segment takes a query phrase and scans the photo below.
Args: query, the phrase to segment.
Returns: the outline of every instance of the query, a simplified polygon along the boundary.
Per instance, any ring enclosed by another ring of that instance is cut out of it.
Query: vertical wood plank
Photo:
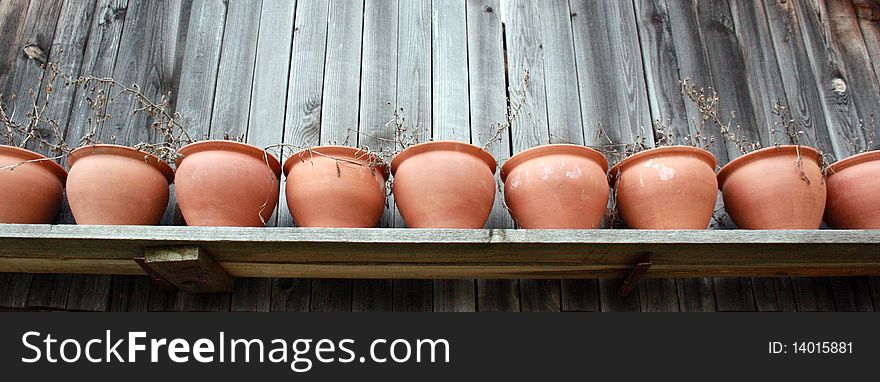
[[[279,0],[262,0],[252,84],[246,142],[257,147],[266,147],[282,141],[284,136],[289,76],[280,81],[278,73],[289,73],[291,64],[294,29],[297,5],[297,1]],[[251,279],[235,283],[241,288],[232,293],[231,310],[269,310],[272,284],[272,279]],[[268,226],[277,226],[278,216],[289,216],[286,205],[279,207],[280,203],[275,205],[274,213],[266,222]]]
[[[752,104],[755,105],[758,141],[765,147],[774,144],[774,137],[770,136],[769,130],[777,120],[771,110],[777,100],[786,100],[787,96],[781,71],[779,66],[766,14],[760,1],[745,3],[731,2],[730,6],[737,37],[744,54],[748,85]],[[755,302],[757,310],[789,310],[795,306],[791,290],[791,281],[788,277],[777,280],[766,278],[751,278]]]
[[[739,134],[754,142],[759,142],[762,136],[761,132],[770,129],[757,124],[756,110],[749,93],[743,49],[737,40],[735,28],[729,5],[725,2],[718,3],[699,3],[693,6],[699,28],[699,33],[694,42],[701,41],[704,47],[707,66],[713,90],[717,92],[720,98],[719,109],[721,113],[736,112],[736,124],[743,126]],[[715,278],[714,283],[717,309],[723,311],[755,311],[754,295],[750,278]],[[738,149],[722,139],[716,138],[718,148],[712,150],[722,165],[741,154]]]
[[[326,59],[324,81],[324,90],[321,114],[321,144],[357,145],[358,141],[357,132],[359,124],[360,97],[364,11],[364,0],[355,0],[346,2],[332,1],[330,7],[327,37]]]
[[[47,57],[51,54],[51,49],[54,45],[56,29],[64,2],[45,0],[31,0],[26,9],[24,23],[17,24],[16,16],[12,16],[9,24],[3,25],[4,28],[17,26],[18,30],[10,34],[17,37],[9,48],[12,54],[12,59],[9,63],[9,73],[5,75],[5,82],[1,84],[0,92],[8,96],[17,95],[14,105],[15,109],[22,113],[29,109],[31,101],[28,91],[32,88],[38,95],[43,93],[40,79],[43,71],[41,67],[42,63],[28,56],[25,52],[25,46],[34,45]],[[20,10],[20,4],[11,3],[9,11],[15,9]],[[12,99],[5,99],[7,103]],[[39,152],[40,148],[34,147]]]
[[[293,41],[285,117],[283,142],[303,146],[312,146],[322,143],[321,130],[324,94],[326,60],[328,53],[328,41],[331,1],[300,1],[297,5],[293,34]],[[308,280],[287,280],[277,279],[273,281],[273,298],[272,309],[290,311],[308,310],[310,285]],[[286,178],[280,188],[279,206],[277,212],[279,226],[291,226],[295,222],[290,214],[285,195]],[[351,294],[350,284],[343,293]],[[291,154],[291,150],[281,150],[282,153]],[[276,307],[276,300],[281,302]],[[318,284],[324,281],[315,280]],[[328,82],[334,81],[328,78]]]
[[[313,280],[311,285],[309,310],[315,312],[345,312],[352,311],[352,284],[351,280]]]
[[[880,76],[880,3],[873,0],[853,0],[858,20],[869,56],[876,75]]]
[[[875,310],[871,297],[870,286],[866,277],[833,277],[830,280],[835,309],[837,311],[851,312],[858,311],[871,312]]]
[[[321,127],[320,136],[321,144],[357,145],[360,102],[364,9],[364,1],[353,1],[347,2],[331,1],[329,10],[323,86],[323,97],[321,107]],[[319,280],[311,280],[311,310],[351,311],[352,280]]]
[[[467,27],[468,78],[470,106],[471,142],[476,145],[483,146],[501,163],[510,156],[510,132],[506,131],[494,142],[489,144],[495,133],[493,125],[505,121],[507,101],[504,42],[501,5],[499,0],[468,0],[466,5]],[[515,310],[519,310],[518,294],[518,282],[514,280],[445,280],[435,282],[435,311],[473,311],[477,309],[477,290],[511,293],[507,298],[497,299],[479,298],[480,310],[509,310],[515,306]],[[513,228],[513,222],[503,203],[503,188],[499,186],[486,228]],[[501,184],[496,171],[496,183]]]
[[[181,14],[188,14],[182,8],[183,2],[172,2],[165,4],[136,1],[130,3],[125,11],[126,20],[113,68],[113,78],[125,84],[138,84],[142,93],[150,99],[157,99],[163,95],[175,92],[174,73],[177,62],[178,35],[173,32],[179,30]],[[155,142],[158,138],[156,132],[149,128],[148,116],[144,113],[131,114],[136,105],[130,98],[121,98],[109,105],[108,112],[113,118],[98,131],[98,138],[103,142],[113,142],[126,145],[133,145],[143,142]],[[70,287],[67,310],[106,310],[110,302],[112,280],[111,276],[101,275],[73,275]]]
[[[599,280],[600,309],[604,312],[637,312],[641,310],[640,294],[641,284],[628,296],[619,296],[620,288],[622,284],[622,280]]]
[[[394,138],[394,126],[385,126],[394,116],[396,102],[398,70],[397,65],[398,43],[398,2],[393,0],[366,0],[364,6],[363,36],[359,118],[358,127],[358,146],[377,147],[387,146],[389,141]],[[388,311],[392,309],[393,301],[393,282],[389,280],[354,280],[353,284],[352,299],[352,310],[357,311]],[[393,198],[389,197],[389,201],[380,223],[382,227],[400,226],[402,221],[393,204]]]
[[[181,122],[186,127],[193,139],[203,139],[210,136],[218,70],[226,21],[227,2],[218,0],[199,0],[193,2],[190,17],[180,76],[179,90],[176,99],[176,111],[182,115]]]
[[[423,137],[469,141],[467,98],[467,57],[464,1],[428,2],[398,1],[397,70],[395,103],[398,110],[402,110],[408,126],[423,132]],[[433,280],[428,280],[392,280],[393,309],[397,311],[433,311]],[[404,222],[396,214],[394,226],[403,226]],[[460,105],[455,111],[450,109],[453,102]]]
[[[283,279],[277,278],[273,279],[271,305],[271,311],[292,312],[305,312],[309,311],[311,281],[307,279]]]
[[[783,311],[787,312],[796,311],[797,307],[795,303],[794,293],[792,289],[791,279],[787,277],[780,277],[778,278],[752,278],[756,307],[758,311]]]
[[[129,276],[127,277],[113,277],[110,298],[109,311],[134,311],[141,312],[148,311],[149,305],[149,293],[153,282],[148,276]]]
[[[51,54],[55,32],[62,6],[62,2],[33,0],[29,2],[5,2],[0,5],[0,16],[4,17],[0,28],[3,32],[6,48],[1,66],[4,70],[0,74],[0,93],[4,94],[4,100],[21,113],[28,109],[30,97],[28,92],[30,88],[39,95],[42,91],[40,80],[42,70],[39,62],[25,55],[24,47],[30,44],[34,44],[47,55]],[[20,290],[20,284],[30,282],[28,296],[22,301],[10,301],[10,305],[18,306],[24,303],[31,307],[50,309],[63,309],[66,302],[66,296],[61,296],[69,289],[70,275],[30,275],[13,274],[8,281],[8,286]],[[42,147],[28,147],[38,152],[46,152]],[[13,95],[17,96],[13,106],[9,98]]]
[[[112,275],[76,275],[71,278],[65,310],[78,311],[105,311],[109,308],[111,295]]]
[[[23,309],[27,307],[30,287],[31,287],[32,275],[19,273],[0,273],[0,290],[4,291],[0,296],[0,308]]]
[[[426,126],[426,131],[432,131],[432,137],[437,140],[453,140],[471,142],[468,66],[467,27],[466,5],[464,1],[431,1],[431,37],[431,61],[433,77],[431,82],[433,93],[432,99],[433,113],[427,113],[433,116],[431,126]],[[403,81],[398,86],[406,86]],[[424,8],[424,3],[418,5]]]
[[[644,136],[649,142],[653,142],[653,136],[650,132],[651,121],[644,70],[634,7],[630,2],[597,2],[571,1],[569,5],[579,98],[583,129],[580,140],[587,144],[605,144],[597,136],[600,127],[614,143],[625,143],[634,142],[638,136]],[[598,285],[600,300],[596,303],[604,310],[639,310],[639,294],[644,293],[651,295],[675,289],[662,286],[674,286],[674,281],[666,280],[640,285],[638,293],[624,299],[617,296],[620,280],[599,280]],[[665,301],[677,307],[677,298],[675,293],[654,299]],[[590,291],[594,287],[587,287],[584,292]],[[548,96],[549,104],[555,103]],[[563,23],[558,29],[565,30]]]
[[[190,135],[195,139],[205,139],[211,137],[213,108],[217,86],[217,78],[223,43],[227,12],[227,2],[215,0],[200,0],[192,2],[190,11],[180,13],[189,17],[185,42],[185,51],[182,58],[179,75],[180,79],[176,100],[176,111],[182,115],[181,123],[186,126]],[[202,295],[192,295],[182,292],[173,293],[173,300],[170,296],[172,292],[152,288],[150,294],[149,310],[217,311],[228,311],[230,307],[230,294]]]
[[[210,135],[212,139],[222,139],[227,136],[232,137],[246,136],[250,112],[252,87],[257,48],[257,42],[262,6],[262,0],[229,3],[225,20],[224,35],[230,37],[224,39],[221,49],[219,65],[217,68],[216,85],[210,122],[211,130]]]
[[[393,289],[393,311],[402,312],[429,312],[434,310],[433,301],[433,283],[429,280],[394,280]]]
[[[435,312],[472,312],[476,311],[476,280],[434,280],[433,285],[433,307]]]
[[[16,46],[24,31],[24,26],[30,2],[30,0],[15,0],[5,1],[0,2],[0,31],[5,38],[0,43],[4,48],[0,54],[0,84],[7,84],[12,74],[14,74],[13,67],[17,56],[21,55],[22,51]]]
[[[793,24],[792,30],[798,34],[806,59],[800,59],[809,62],[814,80],[815,88],[819,95],[816,99],[821,100],[821,108],[816,108],[825,113],[826,130],[817,130],[814,141],[824,153],[833,153],[839,157],[848,155],[848,149],[843,148],[844,144],[839,143],[841,134],[848,137],[861,136],[859,129],[859,113],[857,100],[864,97],[856,96],[855,92],[866,91],[873,91],[871,82],[877,83],[872,70],[856,69],[856,73],[862,74],[860,79],[850,78],[840,45],[848,45],[848,56],[852,59],[857,55],[855,46],[861,46],[864,55],[867,56],[865,49],[856,39],[850,38],[843,42],[838,43],[834,40],[843,28],[830,27],[828,10],[821,3],[811,2],[784,4],[775,2],[766,4],[767,14],[780,14]],[[799,310],[818,311],[835,310],[832,280],[828,278],[810,278],[798,277],[793,279]],[[833,23],[847,23],[852,27],[857,21],[853,12],[850,20],[839,18]],[[860,82],[858,91],[851,85],[855,82]],[[846,285],[838,282],[838,288]]]
[[[272,291],[272,279],[266,278],[236,278],[234,281],[234,289],[230,297],[230,311],[262,312],[270,310]]]
[[[544,51],[546,105],[550,143],[562,143],[585,144],[584,129],[581,112],[580,90],[578,80],[578,67],[576,63],[572,11],[567,0],[553,2],[541,8],[541,16],[542,43]],[[597,280],[561,280],[539,289],[549,292],[544,298],[550,305],[537,309],[548,310],[564,309],[563,301],[576,302],[585,302],[588,306],[570,307],[576,309],[588,309],[593,305],[598,306],[598,300],[588,302],[583,299],[598,296],[589,292],[597,290]],[[529,292],[531,281],[521,281],[523,296],[523,306],[525,310],[534,305],[525,298],[534,294]],[[572,293],[578,296],[567,297],[565,293]]]
[[[320,145],[321,119],[327,35],[330,0],[302,1],[297,3],[296,18],[293,32],[294,36],[287,95],[287,104],[285,114],[283,143],[309,147]],[[285,195],[286,177],[281,184],[278,211],[278,226],[292,226],[294,222],[289,210]],[[293,154],[295,150],[277,150],[287,156]]]
[[[527,69],[529,78],[524,101],[518,117],[510,124],[511,144],[511,154],[539,145],[550,143],[550,133],[548,123],[544,66],[544,43],[542,34],[541,5],[527,1],[509,1],[504,3],[505,25],[505,40],[507,52],[507,69],[508,87],[517,87],[522,83]],[[543,310],[560,305],[560,293],[559,280],[556,288],[541,285],[542,281],[528,280],[519,280],[519,296],[513,296],[509,300],[520,299],[519,307],[524,310]],[[541,302],[556,302],[544,307]],[[540,297],[541,293],[549,293],[544,299]],[[522,300],[523,296],[530,298],[527,302]],[[500,291],[507,288],[496,288]],[[508,97],[514,96],[509,92]],[[530,303],[540,304],[535,306]]]

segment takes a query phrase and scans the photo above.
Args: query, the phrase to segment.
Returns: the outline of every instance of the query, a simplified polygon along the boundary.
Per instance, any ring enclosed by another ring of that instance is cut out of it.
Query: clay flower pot
[[[69,154],[70,171],[67,180],[67,196],[71,211],[77,224],[104,225],[158,225],[166,209],[169,198],[169,184],[173,182],[174,172],[169,166],[148,153],[124,146],[102,144],[80,147]]]
[[[666,146],[640,152],[626,158],[612,168],[610,182],[616,193],[616,206],[622,219],[629,227],[639,229],[705,229],[709,226],[717,198],[717,182],[715,174],[716,158],[709,152],[703,149],[689,146]]]
[[[360,228],[375,227],[381,218],[385,205],[385,181],[387,176],[386,169],[375,155],[366,153],[356,148],[341,146],[323,146],[297,152],[284,162],[284,173],[287,177],[286,194],[289,209],[297,225],[304,227],[339,227]]]
[[[47,224],[52,223],[61,206],[67,173],[61,166],[44,156],[31,151],[11,146],[0,145],[0,203],[0,223],[31,224]],[[21,163],[36,160],[35,162]]]
[[[880,229],[880,151],[871,151],[852,156],[836,162],[829,166],[826,179],[827,199],[824,218],[829,227],[845,229]]]
[[[501,169],[501,178],[504,183],[504,196],[511,215],[521,228],[549,228],[586,229],[598,227],[606,211],[609,195],[609,189],[606,175],[607,161],[599,152],[583,146],[564,144],[553,144],[532,148],[518,153],[505,162]]]
[[[783,145],[761,149],[735,159],[722,168],[718,175],[718,182],[723,195],[725,209],[739,228],[752,229],[818,229],[821,223],[826,201],[826,188],[820,164],[821,158],[817,150],[806,146]],[[797,165],[798,151],[802,161],[801,169]]]
[[[183,157],[178,159],[175,183],[175,191],[180,209],[186,223],[191,226],[265,226],[265,222],[272,214],[277,203],[281,168],[280,164],[276,157],[255,146],[231,141],[212,140],[194,143],[181,148],[179,152]]]
[[[395,156],[391,163],[391,170],[394,175],[393,192],[399,210],[406,224],[413,228],[482,228],[486,223],[495,198],[495,187],[494,172],[497,164],[491,154],[479,147],[466,143],[451,141],[434,141],[411,146]]]

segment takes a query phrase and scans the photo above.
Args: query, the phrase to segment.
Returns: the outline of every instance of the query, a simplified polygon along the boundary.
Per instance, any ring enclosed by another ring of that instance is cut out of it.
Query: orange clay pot
[[[60,209],[63,198],[64,185],[67,174],[61,166],[44,156],[31,151],[11,146],[0,145],[0,198],[0,223],[31,224],[48,224],[52,222]],[[21,164],[24,161],[40,160],[39,161]]]
[[[718,175],[718,182],[723,195],[725,209],[739,228],[750,229],[817,229],[821,224],[826,201],[826,188],[820,164],[821,160],[820,155],[815,149],[803,146],[784,145],[761,149],[735,159],[721,169]],[[802,160],[802,171],[797,167],[798,150]]]
[[[852,156],[834,163],[828,168],[826,181],[827,193],[827,199],[824,218],[829,227],[845,229],[880,229],[880,151],[871,151]]]
[[[71,152],[69,159],[70,171],[67,180],[67,196],[71,211],[77,224],[104,225],[158,225],[168,204],[169,196],[169,185],[173,180],[174,174],[172,169],[153,155],[125,146],[100,144],[82,147]]]
[[[705,229],[709,226],[716,202],[718,189],[715,174],[716,158],[706,150],[689,146],[666,146],[640,152],[626,158],[612,168],[610,182],[616,193],[616,207],[622,219],[629,227],[639,229]]]
[[[399,211],[408,226],[414,228],[482,228],[486,223],[495,198],[495,187],[494,172],[497,164],[491,154],[479,147],[466,143],[450,141],[434,141],[411,146],[395,156],[391,163],[391,170],[394,175],[393,192]]]
[[[504,197],[511,215],[521,228],[548,228],[585,229],[598,228],[606,211],[609,195],[609,189],[606,175],[607,161],[599,152],[583,146],[564,144],[553,144],[532,148],[518,153],[505,162],[501,169],[501,178],[504,183]]]
[[[186,223],[191,226],[249,226],[262,227],[272,214],[277,203],[281,168],[280,164],[276,157],[257,147],[242,143],[230,141],[211,140],[194,143],[181,148],[179,152],[183,157],[177,161],[177,169],[175,181],[175,191],[180,209]]]
[[[376,227],[385,208],[385,182],[387,175],[385,166],[381,165],[377,157],[355,148],[340,146],[320,146],[294,154],[284,162],[284,173],[287,177],[286,194],[289,209],[297,225],[304,227],[337,227],[360,228]]]

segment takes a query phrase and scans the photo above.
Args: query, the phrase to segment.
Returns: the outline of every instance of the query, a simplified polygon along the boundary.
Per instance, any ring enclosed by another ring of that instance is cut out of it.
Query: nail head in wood
[[[145,249],[144,263],[150,270],[185,292],[194,293],[219,293],[230,292],[233,288],[233,279],[205,250],[198,246],[175,246],[173,247],[154,247]]]

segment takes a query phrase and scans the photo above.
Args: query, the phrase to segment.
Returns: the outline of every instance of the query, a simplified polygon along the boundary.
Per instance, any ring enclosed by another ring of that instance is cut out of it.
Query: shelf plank
[[[165,226],[161,227],[49,225],[1,225],[0,230],[0,272],[103,274],[144,274],[133,260],[149,248],[186,245],[196,245],[207,251],[233,277],[253,277],[445,279],[476,278],[502,279],[581,278],[622,278],[649,252],[653,265],[645,277],[826,276],[855,276],[880,275],[880,236],[872,231],[831,230],[789,231],[706,230],[702,231],[598,230],[513,230],[397,229],[393,228],[355,229],[195,227]]]

